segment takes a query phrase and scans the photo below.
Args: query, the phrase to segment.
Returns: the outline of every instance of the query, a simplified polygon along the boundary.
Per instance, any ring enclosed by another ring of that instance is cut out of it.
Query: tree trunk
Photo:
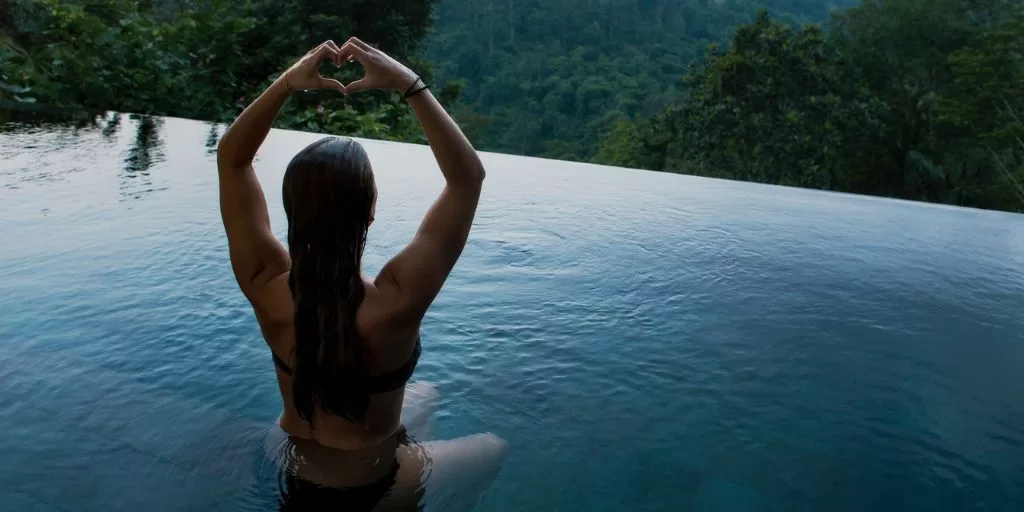
[[[0,31],[7,33],[13,33],[15,28],[14,24],[14,20],[11,0],[0,0]]]

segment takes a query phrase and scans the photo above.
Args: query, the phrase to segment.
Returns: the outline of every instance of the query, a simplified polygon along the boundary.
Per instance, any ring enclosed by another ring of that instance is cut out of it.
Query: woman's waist
[[[398,446],[405,441],[404,428],[399,427],[392,434],[381,439],[368,436],[339,435],[334,432],[328,434],[318,429],[312,436],[293,433],[286,430],[284,421],[279,420],[280,433],[284,435],[277,444],[277,457],[280,469],[300,478],[320,485],[332,487],[347,487],[363,485],[376,481],[393,471]]]
[[[390,422],[356,423],[343,418],[323,413],[318,414],[315,419],[316,425],[315,429],[295,412],[286,410],[278,420],[279,427],[291,437],[307,441],[312,441],[329,448],[354,453],[372,451],[386,447],[391,440],[401,436],[404,430],[398,421]]]

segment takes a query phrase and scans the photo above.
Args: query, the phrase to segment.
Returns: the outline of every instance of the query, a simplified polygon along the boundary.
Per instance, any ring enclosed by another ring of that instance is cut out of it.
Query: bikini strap
[[[277,354],[271,351],[274,364],[286,374],[290,376],[292,375],[292,371],[290,367],[283,360],[277,356]]]

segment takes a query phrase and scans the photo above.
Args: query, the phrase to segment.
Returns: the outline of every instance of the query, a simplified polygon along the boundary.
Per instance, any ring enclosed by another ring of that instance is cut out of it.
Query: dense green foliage
[[[584,161],[594,156],[599,133],[615,120],[651,116],[682,96],[681,79],[690,64],[700,59],[709,43],[724,42],[738,25],[753,20],[758,7],[765,7],[790,23],[824,19],[833,6],[853,3],[846,0],[439,0],[436,28],[428,43],[428,56],[437,63],[439,77],[465,80],[462,108],[457,112],[475,141],[487,150]]]
[[[430,0],[398,0],[383,5],[375,0],[324,1],[312,0],[253,0],[246,2],[227,0],[17,0],[0,4],[0,17],[5,32],[0,40],[0,100],[15,100],[212,120],[228,121],[300,55],[329,37],[343,42],[351,34],[361,34],[389,53],[418,64],[417,68],[429,73],[429,66],[416,58],[433,19]],[[331,90],[304,93],[289,103],[279,119],[277,126],[388,139],[416,140],[419,132],[409,112],[395,95],[376,92],[345,97]],[[355,65],[337,71],[327,64],[323,72],[349,80],[356,76]],[[458,90],[448,90],[445,99],[453,100]]]
[[[1024,212],[1024,129],[1019,116],[1024,90],[1024,16],[1020,2],[996,0],[874,0],[834,15],[825,30],[811,24],[794,30],[762,13],[755,22],[737,30],[727,50],[711,49],[702,65],[686,75],[687,96],[655,116],[638,123],[618,122],[604,134],[598,158],[601,162],[730,178]]]
[[[328,37],[340,41],[356,33],[422,72],[481,149],[1024,212],[1024,17],[1021,0],[866,0],[853,7],[855,0],[417,0],[1,0],[0,13],[0,102],[30,102],[227,122],[302,53]],[[376,92],[344,97],[330,90],[299,94],[278,118],[279,127],[397,140],[423,141],[410,113],[395,94]],[[347,81],[359,73],[355,65],[336,70],[325,64],[324,72]]]

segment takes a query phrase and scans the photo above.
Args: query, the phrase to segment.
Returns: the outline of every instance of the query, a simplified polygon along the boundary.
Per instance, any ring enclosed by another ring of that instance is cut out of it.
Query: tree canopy
[[[709,43],[726,41],[736,26],[753,20],[759,6],[792,23],[824,19],[832,8],[851,1],[793,0],[440,0],[437,5],[437,25],[428,42],[428,55],[436,64],[439,77],[466,81],[458,113],[479,145],[493,151],[587,161],[595,155],[600,132],[616,120],[651,116],[679,98],[684,90],[680,81],[691,63],[699,61]]]
[[[345,0],[9,0],[0,3],[0,102],[36,103],[226,122],[233,117],[295,59],[323,40],[360,36],[421,71],[479,149],[997,209],[1024,212],[1024,8],[1019,0],[599,0]],[[395,94],[376,92],[345,97],[329,90],[299,94],[276,121],[280,127],[392,140],[425,141],[410,112]],[[324,71],[345,81],[356,77],[355,65]]]
[[[395,0],[385,4],[372,0],[325,1],[317,0],[250,0],[242,3],[230,0],[15,0],[0,7],[6,26],[0,44],[0,100],[31,102],[220,121],[229,121],[300,55],[327,39],[343,41],[352,34],[360,34],[397,58],[410,61],[429,77],[430,65],[418,57],[433,20],[430,0]],[[288,103],[277,126],[396,140],[420,140],[413,118],[394,95],[375,93],[344,97],[332,90],[305,93]],[[355,65],[339,71],[325,68],[324,72],[350,79],[356,77]],[[457,91],[445,90],[445,100],[457,98]]]
[[[737,179],[1024,212],[1024,142],[1020,116],[1024,77],[1024,27],[1020,2],[957,0],[889,0],[865,2],[855,8],[835,13],[826,24],[793,28],[761,12],[754,22],[738,28],[727,48],[711,48],[703,63],[685,76],[686,96],[655,115],[635,123],[623,119],[605,130],[596,160],[605,163]]]

